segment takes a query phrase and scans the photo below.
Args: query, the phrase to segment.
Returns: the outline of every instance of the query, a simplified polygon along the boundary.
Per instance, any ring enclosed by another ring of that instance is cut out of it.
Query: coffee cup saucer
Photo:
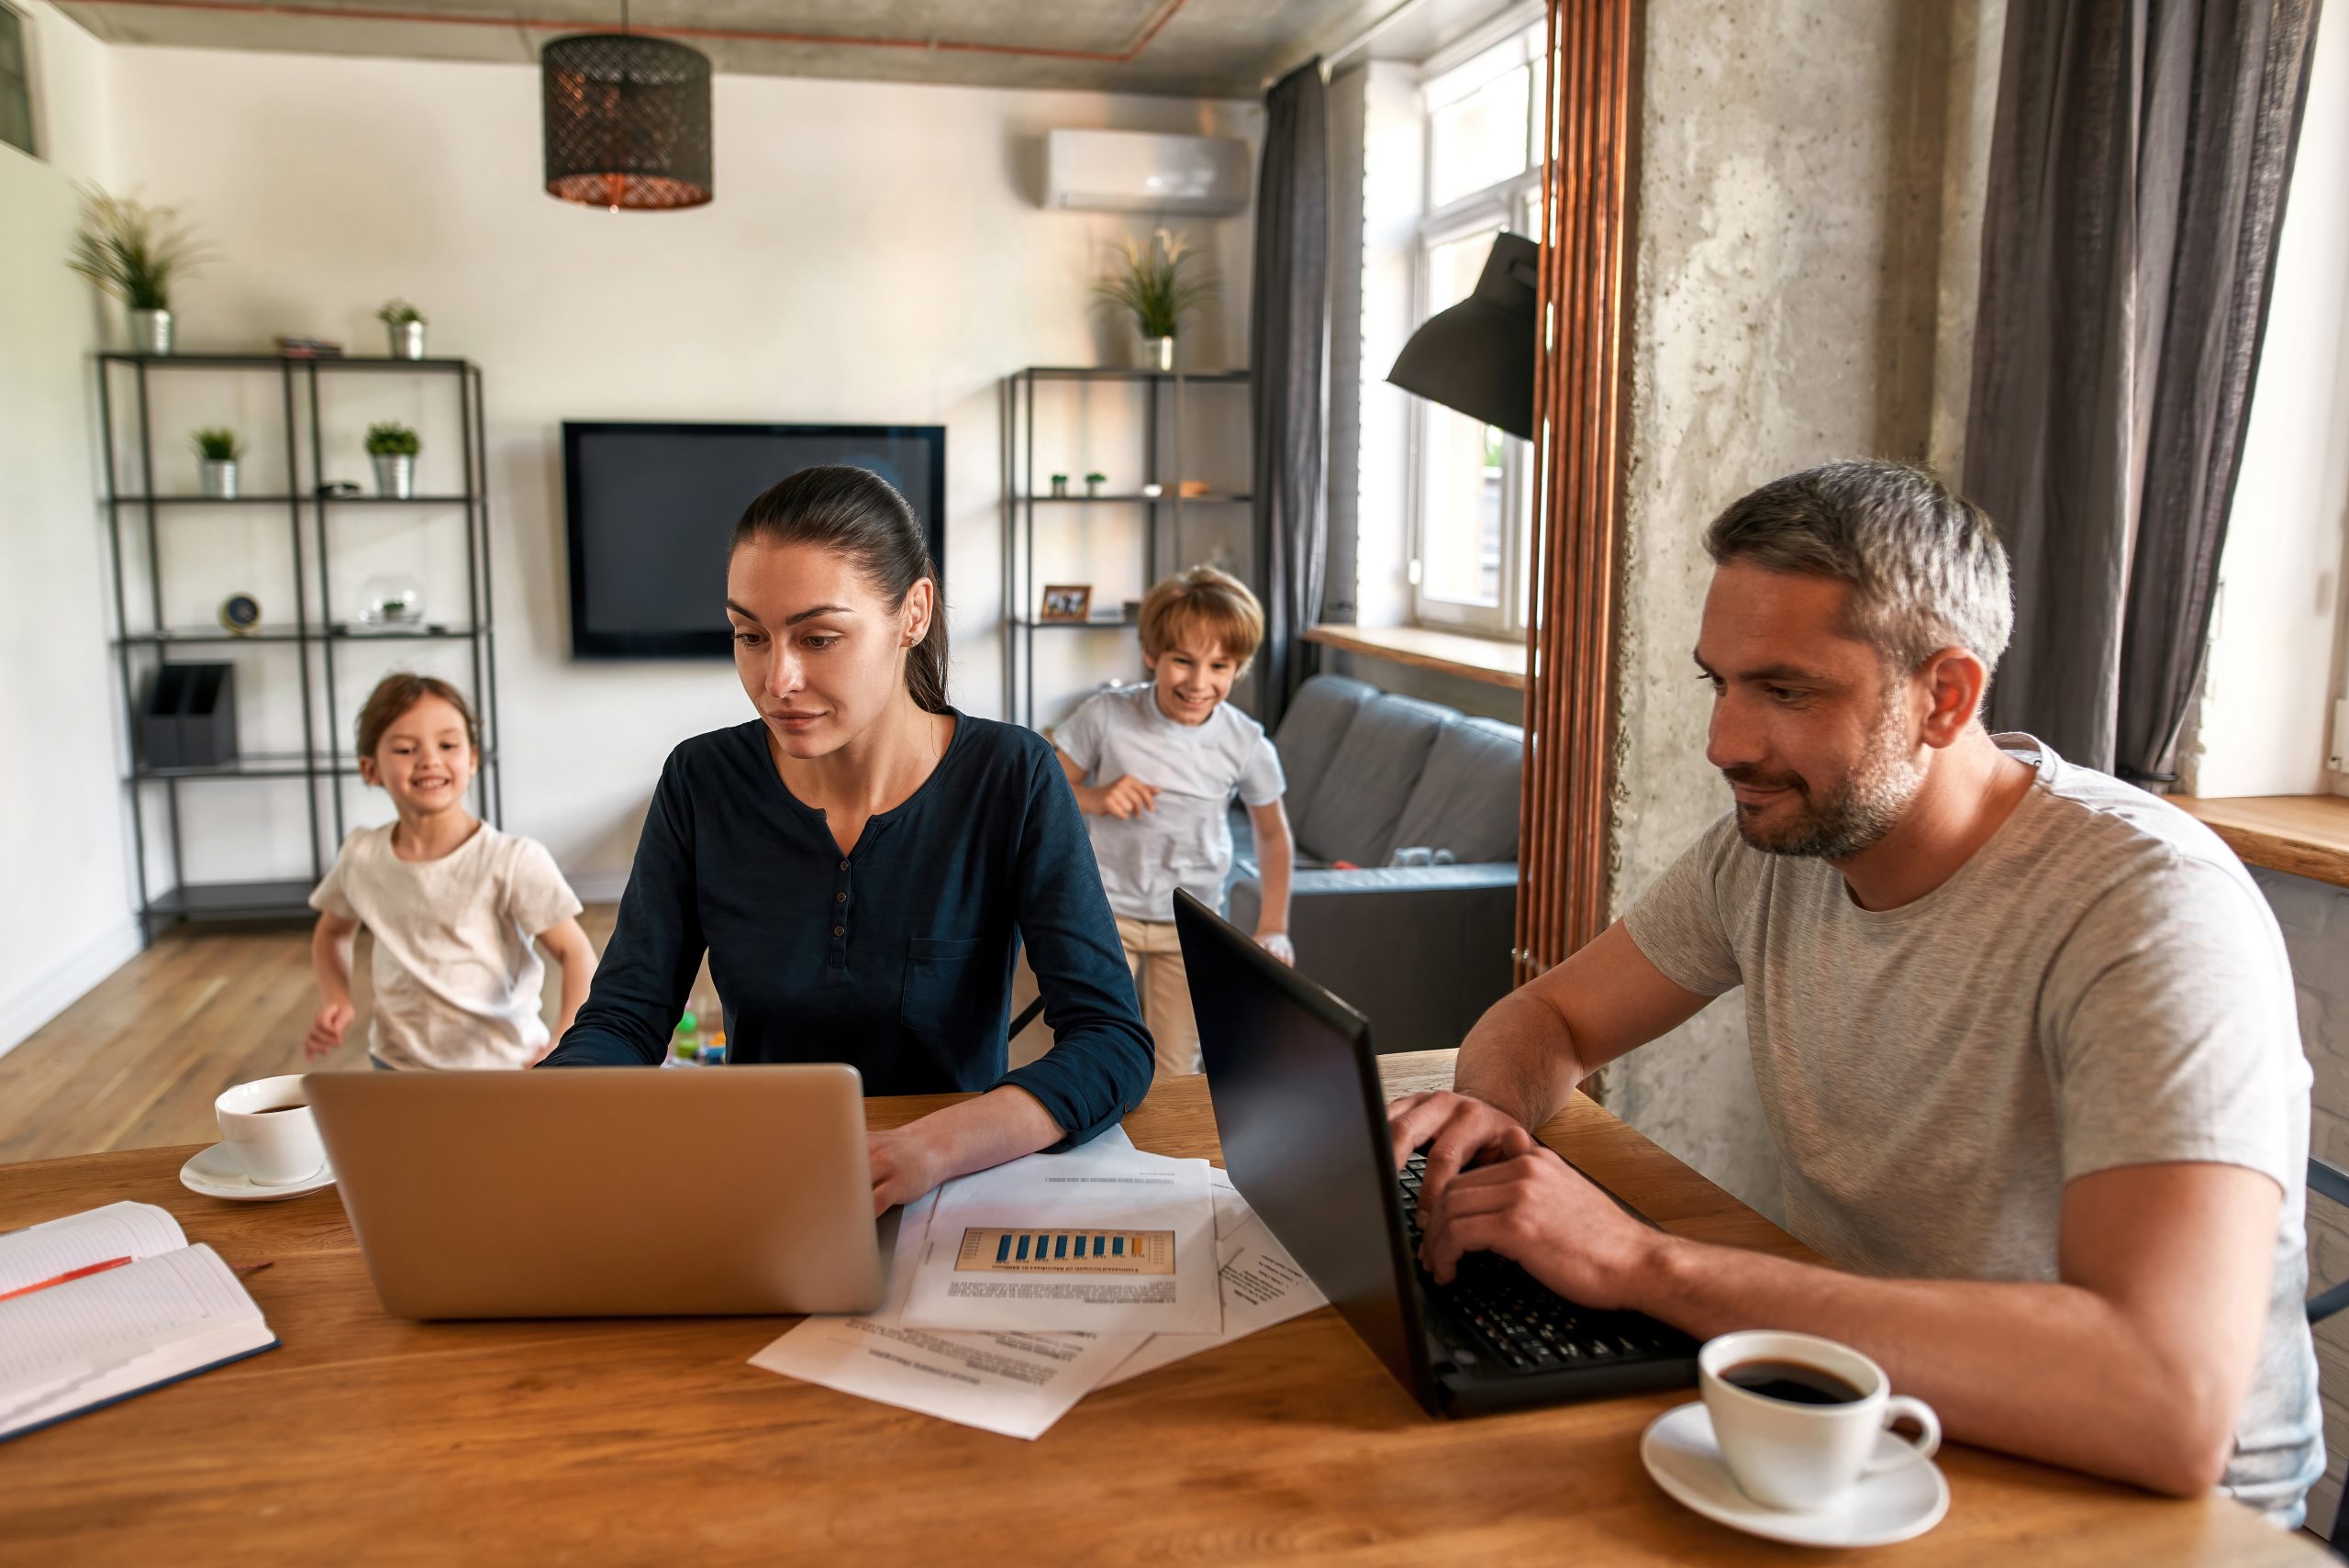
[[[332,1185],[337,1178],[329,1162],[321,1165],[318,1171],[299,1182],[280,1185],[263,1185],[252,1182],[224,1142],[217,1142],[195,1155],[182,1166],[179,1176],[184,1187],[205,1195],[235,1201],[277,1201]]]
[[[1931,1459],[1915,1459],[1865,1478],[1831,1507],[1804,1513],[1774,1509],[1755,1503],[1741,1489],[1728,1469],[1705,1406],[1699,1401],[1680,1406],[1657,1418],[1642,1436],[1641,1458],[1650,1475],[1668,1496],[1706,1518],[1765,1539],[1814,1547],[1857,1547],[1890,1544],[1920,1535],[1940,1522],[1951,1504],[1947,1481]],[[1876,1462],[1897,1461],[1909,1445],[1888,1432],[1879,1438]]]

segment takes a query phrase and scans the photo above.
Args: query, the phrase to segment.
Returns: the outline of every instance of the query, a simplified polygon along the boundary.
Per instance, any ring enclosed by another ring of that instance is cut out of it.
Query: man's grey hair
[[[1873,645],[1900,672],[1912,671],[1942,648],[1965,647],[1994,670],[2009,639],[2013,617],[2008,558],[1986,513],[1920,469],[1884,461],[1847,461],[1822,465],[1771,482],[1735,502],[1709,525],[1704,544],[1716,565],[1744,561],[1775,571],[1835,578],[1852,585],[1850,632]]]

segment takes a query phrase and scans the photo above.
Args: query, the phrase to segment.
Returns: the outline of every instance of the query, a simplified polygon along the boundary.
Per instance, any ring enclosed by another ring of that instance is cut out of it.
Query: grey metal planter
[[[1170,373],[1174,367],[1174,338],[1171,335],[1161,337],[1144,337],[1145,368]]]
[[[233,459],[224,461],[206,460],[201,462],[202,495],[211,499],[236,499],[239,495],[239,462]]]
[[[387,324],[390,358],[421,361],[426,356],[426,322],[418,320]]]
[[[386,498],[406,499],[413,496],[415,457],[411,455],[371,454],[378,494]]]
[[[173,317],[169,309],[133,309],[128,313],[132,352],[139,355],[168,356],[173,352]]]

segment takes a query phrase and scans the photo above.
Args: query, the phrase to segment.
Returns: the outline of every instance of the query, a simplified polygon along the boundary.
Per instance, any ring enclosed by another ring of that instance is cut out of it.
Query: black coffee
[[[254,1114],[271,1114],[302,1108],[306,1108],[302,1105],[290,1105],[273,1106],[262,1107]]]
[[[1797,1404],[1831,1405],[1856,1402],[1864,1397],[1862,1391],[1835,1374],[1809,1365],[1787,1361],[1755,1360],[1731,1366],[1719,1374],[1723,1382],[1763,1396]]]

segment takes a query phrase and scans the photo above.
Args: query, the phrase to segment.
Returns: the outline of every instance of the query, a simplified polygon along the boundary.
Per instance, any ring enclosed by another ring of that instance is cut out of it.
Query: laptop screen
[[[1241,1195],[1355,1330],[1426,1407],[1435,1408],[1423,1333],[1401,1243],[1403,1222],[1368,1023],[1335,997],[1279,962],[1190,895],[1177,891],[1175,915],[1225,1166]]]

